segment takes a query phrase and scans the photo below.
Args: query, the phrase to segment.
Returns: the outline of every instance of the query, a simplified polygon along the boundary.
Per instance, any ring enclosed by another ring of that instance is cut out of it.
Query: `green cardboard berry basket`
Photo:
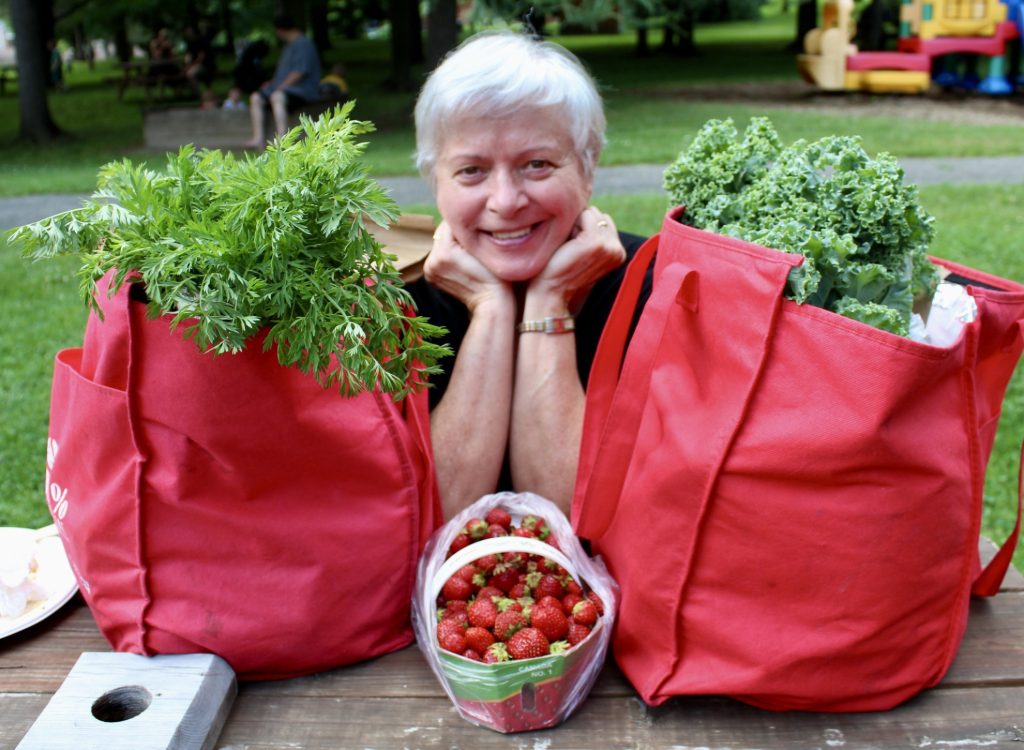
[[[586,639],[566,652],[529,659],[489,664],[475,661],[441,649],[436,642],[436,616],[429,619],[429,634],[440,669],[439,677],[460,714],[467,720],[501,732],[529,731],[558,725],[583,702],[600,670],[606,648],[605,617],[601,618]],[[581,585],[591,585],[567,556],[553,546],[535,539],[519,537],[500,537],[476,542],[454,554],[437,571],[430,582],[428,602],[434,602],[448,578],[462,567],[485,555],[518,551],[545,557],[559,564]]]

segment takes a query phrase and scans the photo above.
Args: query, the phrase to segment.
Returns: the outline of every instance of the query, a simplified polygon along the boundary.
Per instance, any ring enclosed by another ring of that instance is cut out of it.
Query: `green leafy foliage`
[[[792,270],[787,284],[787,298],[824,308],[899,335],[908,335],[914,298],[933,294],[939,274],[926,255],[933,234],[932,219],[919,204],[917,189],[903,183],[903,172],[894,158],[886,153],[870,158],[856,137],[830,136],[811,143],[800,140],[786,147],[767,118],[755,117],[741,137],[730,119],[707,121],[691,144],[666,171],[664,184],[673,204],[686,206],[683,223],[804,256],[804,262]]]
[[[412,302],[392,261],[366,227],[367,220],[386,226],[397,217],[397,205],[367,174],[356,137],[373,129],[371,124],[349,119],[351,103],[314,121],[308,118],[258,156],[237,157],[215,150],[195,150],[189,145],[168,156],[166,170],[159,172],[124,161],[107,164],[99,172],[98,189],[83,207],[13,230],[9,240],[35,260],[74,253],[83,260],[79,274],[83,299],[98,313],[97,281],[113,270],[112,294],[136,273],[144,280],[151,318],[167,314],[201,350],[220,354],[241,352],[255,335],[266,329],[264,351],[275,346],[279,363],[314,374],[325,388],[334,385],[346,396],[375,388],[403,397],[436,369],[436,361],[449,350],[426,341],[442,331],[411,312]]]

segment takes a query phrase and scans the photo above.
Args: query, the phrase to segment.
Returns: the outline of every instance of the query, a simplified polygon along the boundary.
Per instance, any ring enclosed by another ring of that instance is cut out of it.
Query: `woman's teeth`
[[[531,230],[530,226],[524,229],[508,232],[492,232],[493,237],[498,240],[508,240],[517,239],[526,236]]]

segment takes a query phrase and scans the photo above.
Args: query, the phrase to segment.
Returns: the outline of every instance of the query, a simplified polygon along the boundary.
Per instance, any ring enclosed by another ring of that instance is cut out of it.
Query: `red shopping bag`
[[[169,327],[169,316],[149,320],[143,303],[131,299],[128,284],[108,300],[105,281],[98,294],[105,320],[90,316],[83,347],[58,353],[52,395],[47,487],[49,502],[85,599],[114,649],[142,654],[212,652],[224,657],[243,678],[273,678],[306,673],[369,658],[407,645],[413,638],[408,609],[419,553],[440,520],[428,434],[425,392],[396,404],[379,392],[346,399],[295,369],[278,365],[275,351],[262,352],[262,341],[253,341],[242,354],[213,358]]]
[[[621,614],[612,643],[617,662],[643,698],[652,705],[683,694],[725,694],[765,708],[844,711],[888,709],[940,680],[951,664],[965,628],[970,593],[992,595],[998,588],[1017,539],[1020,521],[992,564],[981,572],[978,547],[984,476],[1004,392],[1022,349],[1023,285],[939,261],[968,280],[979,313],[955,345],[945,349],[918,343],[811,306],[801,306],[782,297],[787,274],[802,258],[678,224],[678,209],[635,257],[599,347],[590,379],[573,519],[577,534],[589,538],[622,588]],[[656,253],[653,291],[623,360],[624,345],[643,273]]]

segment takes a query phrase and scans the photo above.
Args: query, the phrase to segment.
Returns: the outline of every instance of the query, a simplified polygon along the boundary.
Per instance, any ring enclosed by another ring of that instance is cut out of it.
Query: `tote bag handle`
[[[987,597],[997,594],[1007,571],[1011,563],[1013,554],[1016,548],[1020,533],[1022,510],[1024,506],[1024,443],[1022,443],[1018,477],[1018,495],[1017,512],[1015,525],[1009,536],[1000,547],[997,553],[984,568],[975,580],[971,592],[974,596]]]
[[[574,530],[580,536],[592,539],[600,537],[607,528],[614,513],[635,442],[643,399],[633,398],[625,406],[636,412],[627,418],[634,424],[628,434],[621,432],[606,436],[605,425],[614,400],[627,339],[645,276],[658,249],[659,235],[654,235],[642,245],[627,268],[621,287],[599,342],[588,382],[582,441],[571,518]],[[648,303],[647,310],[661,318],[665,317],[672,300],[666,283],[658,286]],[[607,461],[598,466],[597,457],[607,449],[622,457],[612,465]],[[645,339],[655,338],[659,332],[638,329],[637,337],[646,333]],[[636,340],[635,346],[656,347],[658,342]],[[615,442],[605,448],[605,441]]]

